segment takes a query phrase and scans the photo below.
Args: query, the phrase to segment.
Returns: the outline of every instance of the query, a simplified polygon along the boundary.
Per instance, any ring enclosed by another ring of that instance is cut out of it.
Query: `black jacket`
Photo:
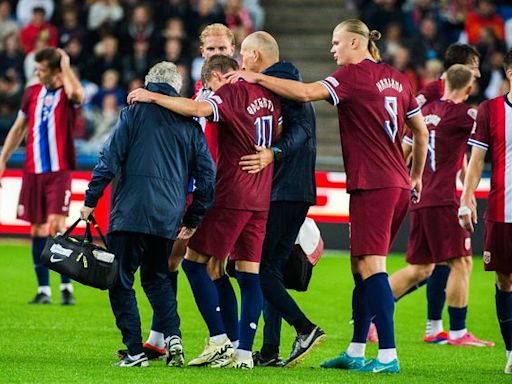
[[[283,128],[281,139],[273,145],[283,152],[281,160],[275,160],[271,201],[292,201],[316,204],[316,189],[315,174],[316,152],[316,124],[315,113],[312,103],[302,103],[282,98],[281,100],[283,123]],[[297,80],[301,81],[300,73],[294,65],[288,62],[281,61],[271,66],[262,72],[267,75],[285,79]]]
[[[155,235],[171,239],[175,239],[183,215],[189,179],[194,176],[195,182],[194,200],[183,217],[183,224],[192,228],[197,227],[212,204],[214,195],[215,175],[215,167],[200,126],[193,119],[184,117],[154,104],[140,103],[123,109],[117,124],[101,152],[85,197],[85,206],[95,207],[105,188],[115,176],[119,174],[119,180],[114,193],[110,218],[109,231],[129,231]],[[152,91],[172,96],[178,96],[177,92],[169,85],[161,83],[150,83],[146,88]]]

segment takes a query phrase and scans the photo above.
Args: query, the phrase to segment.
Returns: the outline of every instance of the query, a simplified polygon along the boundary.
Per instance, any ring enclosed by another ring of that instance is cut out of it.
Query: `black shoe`
[[[75,303],[75,301],[73,293],[67,289],[63,289],[65,290],[61,290],[61,302],[60,300],[61,305],[74,305]]]
[[[153,348],[146,347],[150,344],[144,342],[143,349],[145,354],[148,360],[156,360],[164,358],[166,355],[166,349],[164,348],[159,348],[152,346],[151,347]],[[126,349],[120,349],[117,351],[117,355],[120,360],[126,359],[128,356],[128,350]]]
[[[33,300],[29,301],[28,304],[51,304],[51,296],[49,296],[44,293],[40,292],[41,293],[37,293]]]
[[[298,334],[292,346],[292,351],[289,357],[284,363],[284,367],[293,367],[301,362],[306,356],[314,347],[319,345],[325,341],[326,337],[324,331],[317,326],[309,333],[305,334]]]
[[[141,354],[143,355],[137,359],[132,359],[131,357],[127,356],[123,359],[113,364],[114,366],[125,367],[148,367],[148,359],[145,354]]]
[[[260,351],[255,351],[257,352],[254,352],[252,357],[253,357],[254,366],[278,367],[283,367],[284,363],[282,359],[280,358],[278,353],[275,354],[268,358],[262,355]]]

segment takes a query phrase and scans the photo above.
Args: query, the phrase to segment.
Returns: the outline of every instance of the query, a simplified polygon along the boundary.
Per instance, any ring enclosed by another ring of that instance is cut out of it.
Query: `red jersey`
[[[470,137],[469,144],[485,150],[490,150],[492,168],[490,193],[488,197],[489,201],[486,213],[486,219],[490,221],[512,223],[512,103],[508,100],[507,95],[485,101],[479,106],[475,133]]]
[[[417,94],[416,99],[418,103],[421,108],[426,105],[434,101],[441,99],[444,93],[444,82],[440,79],[431,82]]]
[[[214,161],[217,162],[218,154],[218,141],[217,124],[207,120],[208,119],[200,118],[198,120],[202,128],[205,135],[210,152]],[[193,99],[197,101],[203,100],[209,96],[213,91],[207,89],[202,86],[201,80],[198,80],[195,86]]]
[[[72,133],[75,123],[77,105],[68,99],[63,88],[51,90],[40,83],[27,88],[23,96],[19,113],[26,118],[28,132],[26,146],[25,172],[37,174],[51,172],[70,170],[75,168],[75,153]]]
[[[214,207],[256,211],[265,211],[269,210],[273,171],[273,166],[269,166],[256,174],[250,174],[240,169],[239,162],[242,156],[255,152],[255,145],[270,147],[273,141],[277,139],[279,120],[281,115],[279,98],[274,94],[260,86],[241,81],[234,84],[226,84],[203,101],[210,102],[213,110],[212,121],[218,123],[219,150],[218,154],[216,187]]]
[[[347,178],[347,192],[359,189],[365,190],[394,187],[410,189],[410,179],[405,165],[401,142],[403,135],[403,127],[406,120],[421,112],[413,95],[409,81],[399,71],[387,64],[365,60],[360,63],[344,65],[331,76],[320,82],[329,91],[333,105],[337,105],[344,162]]]
[[[459,205],[456,193],[456,176],[466,149],[468,139],[475,124],[477,111],[466,103],[455,104],[447,100],[437,100],[425,106],[422,110],[427,127],[429,131],[428,155],[422,179],[423,187],[420,203],[411,205],[412,210],[426,207]],[[412,145],[412,134],[408,133],[404,140],[406,144]]]

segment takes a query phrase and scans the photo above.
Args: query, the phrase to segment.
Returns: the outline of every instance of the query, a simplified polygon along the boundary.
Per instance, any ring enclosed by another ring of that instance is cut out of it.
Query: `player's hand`
[[[148,103],[153,103],[152,92],[142,88],[138,88],[130,92],[127,98],[127,101],[129,105],[133,104],[137,102]]]
[[[183,226],[180,231],[177,238],[183,240],[187,240],[191,238],[195,232],[197,228],[191,228],[184,226]]]
[[[59,53],[61,57],[60,62],[60,67],[63,68],[69,68],[70,66],[70,58],[68,54],[62,49],[61,48],[57,48],[57,50]]]
[[[95,208],[88,207],[84,205],[80,210],[80,218],[85,221],[87,221],[89,217],[93,212]]]
[[[255,84],[258,82],[258,78],[259,74],[251,71],[241,70],[237,70],[239,71],[231,71],[224,75],[224,78],[229,81],[227,82],[233,83],[237,82],[239,79],[243,79],[247,82]]]
[[[0,161],[0,187],[2,187],[1,180],[1,178],[3,174],[5,171],[6,167],[6,163],[2,161]]]
[[[241,157],[239,164],[242,170],[252,174],[258,173],[262,170],[267,166],[273,162],[274,158],[274,154],[272,150],[268,148],[260,146],[255,146],[257,152],[256,154],[248,155]]]
[[[411,185],[411,198],[412,202],[416,204],[420,202],[421,197],[422,185],[422,181],[421,177],[417,178],[418,177],[411,177],[410,183]]]
[[[475,196],[469,197],[469,198],[463,195],[461,198],[460,207],[458,213],[459,223],[462,228],[471,233],[475,232],[474,231],[474,227],[477,223],[477,217],[476,206],[473,202]]]

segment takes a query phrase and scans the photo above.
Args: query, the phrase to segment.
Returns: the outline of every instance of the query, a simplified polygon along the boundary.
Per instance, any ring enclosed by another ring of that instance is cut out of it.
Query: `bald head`
[[[244,39],[241,46],[241,53],[244,64],[244,68],[255,71],[260,71],[271,65],[279,60],[279,48],[277,42],[269,33],[263,31],[259,31],[251,34]]]

